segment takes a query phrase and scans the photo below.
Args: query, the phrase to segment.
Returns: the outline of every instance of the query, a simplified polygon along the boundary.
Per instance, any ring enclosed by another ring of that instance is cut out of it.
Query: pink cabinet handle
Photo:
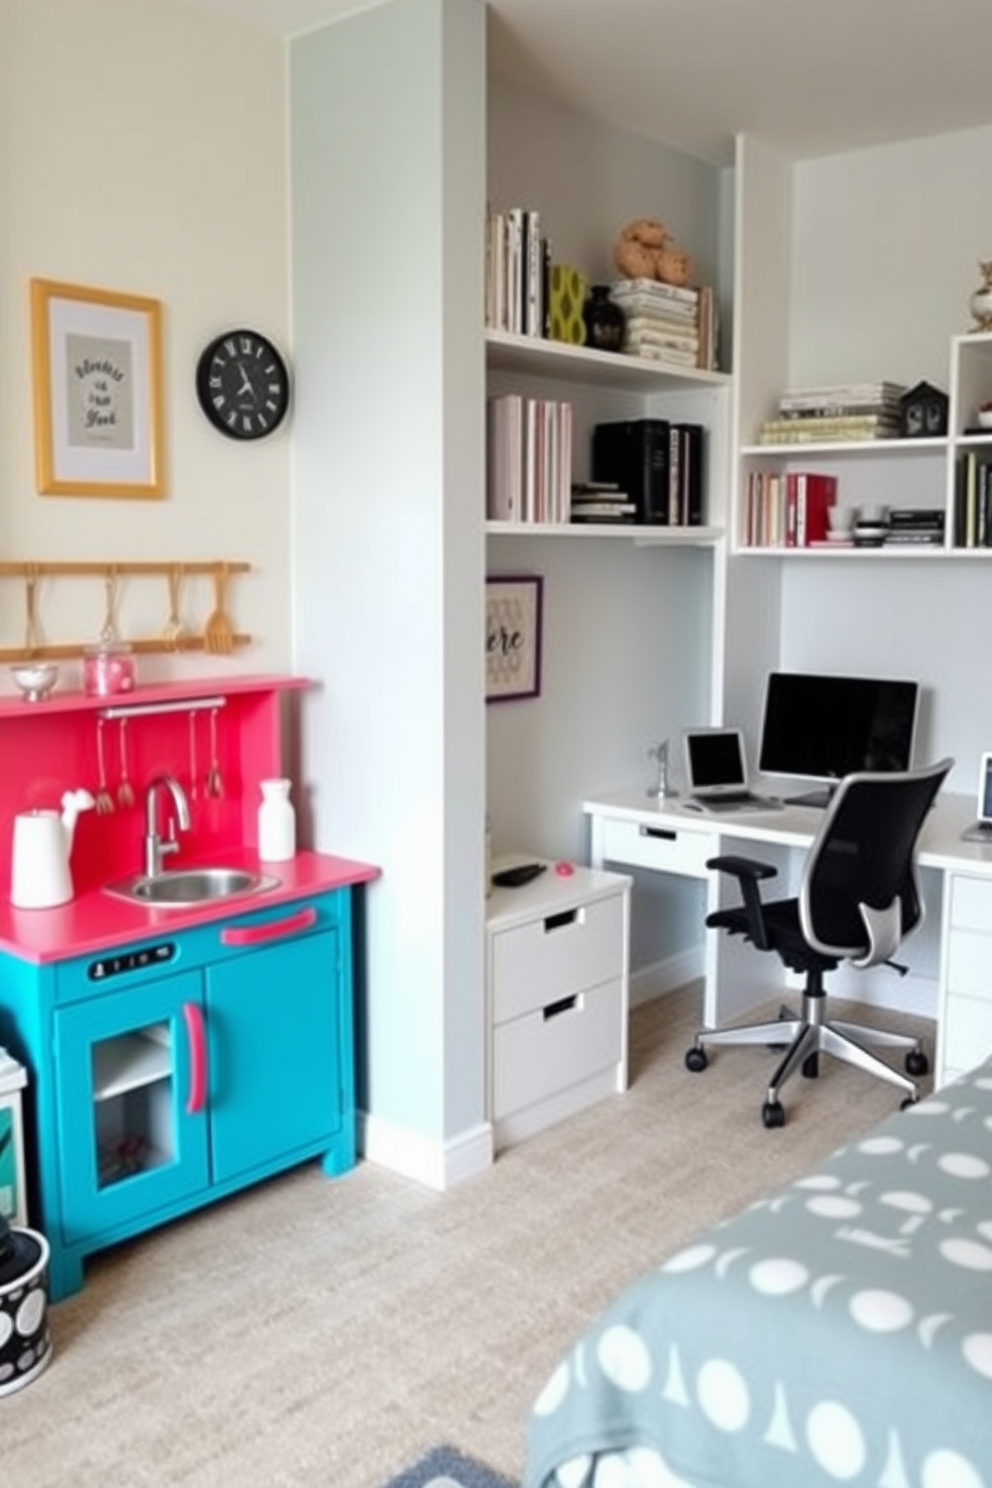
[[[190,1079],[186,1110],[187,1115],[194,1115],[203,1109],[206,1095],[206,1054],[203,1017],[199,1004],[192,1002],[184,1002],[182,1008],[188,1040],[190,1063]]]
[[[312,926],[317,921],[317,909],[311,906],[299,911],[282,920],[247,926],[227,926],[222,929],[220,935],[221,944],[228,946],[241,946],[250,945],[302,931]]]

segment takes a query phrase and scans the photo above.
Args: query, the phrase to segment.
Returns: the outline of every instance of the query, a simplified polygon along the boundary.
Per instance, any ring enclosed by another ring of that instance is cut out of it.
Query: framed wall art
[[[540,693],[541,673],[542,577],[535,575],[489,576],[486,581],[486,699],[490,702],[537,697]]]
[[[160,301],[149,298],[35,278],[31,283],[31,302],[37,486],[41,494],[157,498],[163,494],[162,338]]]

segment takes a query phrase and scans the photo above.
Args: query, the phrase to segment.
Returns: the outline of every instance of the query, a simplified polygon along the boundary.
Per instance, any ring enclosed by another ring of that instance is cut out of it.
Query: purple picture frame
[[[485,610],[486,702],[499,702],[533,698],[540,696],[541,678],[543,604],[543,577],[531,573],[487,576]]]

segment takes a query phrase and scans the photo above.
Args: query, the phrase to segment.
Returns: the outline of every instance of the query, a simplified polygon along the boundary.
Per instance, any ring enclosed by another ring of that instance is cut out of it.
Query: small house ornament
[[[903,438],[945,437],[948,431],[949,403],[948,395],[924,380],[908,391],[900,398],[900,431]]]

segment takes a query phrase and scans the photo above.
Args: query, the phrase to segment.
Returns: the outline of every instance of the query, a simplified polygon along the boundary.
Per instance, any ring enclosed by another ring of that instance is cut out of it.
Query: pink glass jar
[[[135,659],[127,643],[107,641],[83,649],[83,681],[84,691],[87,695],[103,697],[129,693],[134,690],[136,679]]]

